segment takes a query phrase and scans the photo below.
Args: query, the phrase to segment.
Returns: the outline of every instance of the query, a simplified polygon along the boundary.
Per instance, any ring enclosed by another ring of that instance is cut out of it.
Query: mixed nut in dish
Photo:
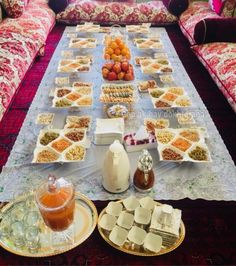
[[[210,162],[211,160],[210,153],[205,141],[205,137],[201,130],[197,128],[185,128],[177,129],[167,128],[165,129],[155,129],[155,134],[158,146],[157,147],[160,156],[160,160],[171,161],[182,161],[203,162]]]
[[[84,160],[85,154],[85,150],[84,145],[86,138],[86,129],[44,129],[40,131],[34,153],[33,163],[45,163],[60,162],[79,161]]]
[[[52,106],[58,108],[78,107],[82,107],[91,106],[93,97],[92,96],[93,92],[92,89],[92,85],[86,86],[85,87],[83,83],[81,83],[79,87],[79,82],[73,84],[73,87],[66,87],[56,88],[54,92],[54,95],[53,102]]]
[[[153,105],[155,109],[162,108],[185,107],[187,107],[191,106],[191,102],[189,97],[187,96],[185,91],[184,88],[180,87],[168,87],[166,88],[158,88],[149,90],[149,94],[150,94]]]

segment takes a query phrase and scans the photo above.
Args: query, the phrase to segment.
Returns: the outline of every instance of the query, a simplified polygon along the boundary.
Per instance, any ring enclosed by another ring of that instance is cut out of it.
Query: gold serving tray
[[[34,205],[34,193],[26,194],[20,197],[4,206],[0,212],[0,226],[5,216],[6,216],[19,204],[24,204],[30,201],[33,207],[32,210],[39,212],[39,224],[40,244],[38,248],[33,252],[26,247],[26,245],[20,246],[16,246],[12,240],[11,235],[7,236],[2,236],[0,231],[0,245],[5,249],[10,252],[21,256],[30,257],[44,257],[51,256],[63,253],[72,249],[80,245],[91,235],[95,228],[97,223],[98,217],[97,209],[91,200],[90,200],[84,195],[76,191],[76,200],[74,218],[73,222],[66,231],[58,232],[54,232],[46,226],[42,219],[38,209],[36,205]],[[27,207],[25,209],[31,211],[31,209]]]
[[[179,232],[179,237],[176,241],[172,246],[166,248],[162,248],[158,253],[148,252],[147,252],[143,250],[133,250],[126,247],[126,245],[122,246],[118,246],[113,243],[104,232],[104,231],[99,225],[99,223],[101,219],[105,212],[106,208],[104,208],[99,215],[98,220],[98,225],[97,223],[98,230],[103,239],[110,245],[116,249],[128,254],[139,256],[149,257],[150,256],[157,256],[165,254],[170,252],[174,250],[181,245],[185,237],[185,226],[182,220],[181,221]],[[158,205],[162,205],[161,203],[157,202],[155,203]],[[122,202],[122,200],[117,201],[120,202]]]

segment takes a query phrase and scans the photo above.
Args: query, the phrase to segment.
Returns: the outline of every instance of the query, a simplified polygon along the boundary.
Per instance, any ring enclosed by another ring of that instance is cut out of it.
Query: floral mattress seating
[[[70,0],[69,4],[65,10],[57,14],[56,18],[58,22],[74,25],[80,23],[89,21],[104,24],[128,24],[151,23],[154,25],[165,25],[177,22],[177,17],[168,12],[165,6],[161,0],[157,1],[144,2],[139,4],[133,3],[133,4],[121,2],[102,2],[86,0],[83,1],[79,0]]]
[[[4,18],[0,25],[0,122],[4,113],[8,107],[15,92],[23,79],[25,74],[38,54],[42,54],[44,45],[47,37],[55,22],[55,14],[48,6],[45,0],[29,0],[27,5],[24,8],[24,10],[20,10],[15,7],[12,10],[17,12],[10,13],[11,17]]]
[[[236,113],[236,43],[216,42],[214,43],[210,43],[202,45],[197,45],[193,47],[194,52],[195,52],[199,59],[207,69],[211,76],[218,86]]]
[[[196,1],[190,4],[187,10],[182,13],[179,19],[179,25],[183,33],[189,41],[192,46],[192,49],[203,64],[228,101],[235,112],[236,112],[236,38],[236,18],[231,18],[236,12],[236,0],[209,0],[209,2]]]

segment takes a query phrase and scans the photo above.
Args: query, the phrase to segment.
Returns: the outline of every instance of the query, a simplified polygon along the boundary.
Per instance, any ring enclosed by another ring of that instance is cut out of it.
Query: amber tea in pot
[[[50,175],[47,182],[42,185],[36,192],[36,201],[39,208],[41,214],[46,225],[54,231],[62,231],[66,229],[70,226],[73,221],[74,217],[75,203],[75,193],[73,185],[67,181],[63,178],[58,179],[54,176]]]
[[[144,149],[139,157],[138,164],[138,166],[134,174],[133,182],[136,189],[141,192],[147,192],[151,190],[153,188],[155,179],[154,174],[152,167],[153,163],[152,158],[150,154],[147,150]]]

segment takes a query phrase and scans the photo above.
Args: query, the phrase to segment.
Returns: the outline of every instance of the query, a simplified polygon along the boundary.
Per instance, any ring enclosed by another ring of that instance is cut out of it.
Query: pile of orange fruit
[[[107,60],[112,60],[118,62],[122,61],[124,59],[130,60],[131,58],[130,50],[122,39],[118,37],[115,38],[106,40],[104,54],[104,59]]]

